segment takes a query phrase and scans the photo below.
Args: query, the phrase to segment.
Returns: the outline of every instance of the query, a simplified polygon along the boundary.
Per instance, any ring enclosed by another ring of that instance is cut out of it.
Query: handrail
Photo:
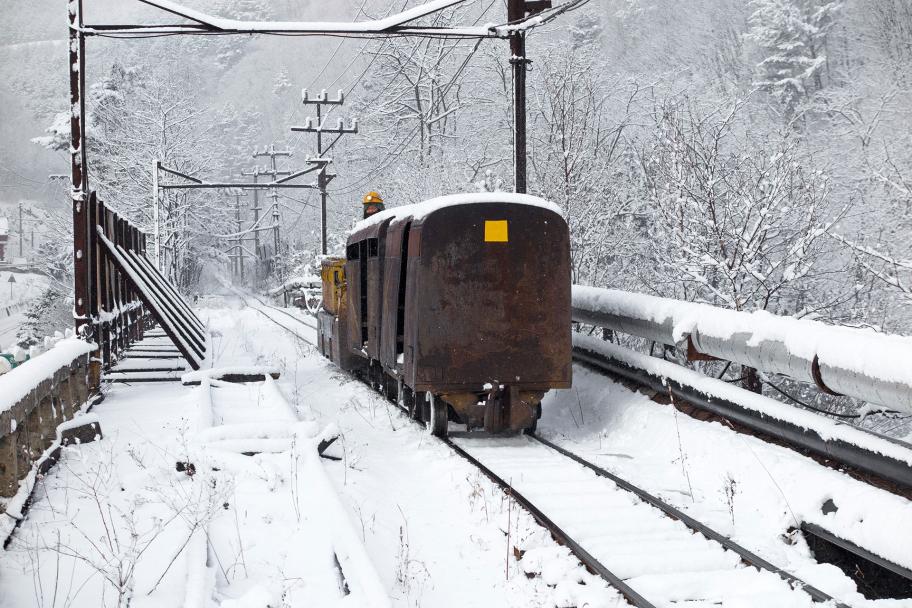
[[[575,322],[606,328],[684,349],[690,359],[721,359],[813,384],[826,393],[851,396],[871,403],[912,413],[912,337],[883,334],[869,330],[828,325],[820,322],[775,315],[765,311],[743,312],[636,293],[574,285],[572,292],[572,317]]]

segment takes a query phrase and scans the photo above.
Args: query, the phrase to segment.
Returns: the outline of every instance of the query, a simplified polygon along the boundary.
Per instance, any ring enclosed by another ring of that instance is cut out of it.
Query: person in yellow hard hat
[[[384,202],[379,193],[372,191],[366,194],[363,199],[363,217],[367,218],[385,209]]]

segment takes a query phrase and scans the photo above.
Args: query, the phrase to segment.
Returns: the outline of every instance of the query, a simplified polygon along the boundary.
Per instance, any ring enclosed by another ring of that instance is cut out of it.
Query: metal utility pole
[[[254,151],[253,158],[270,157],[271,161],[271,169],[263,172],[271,175],[273,181],[277,181],[279,175],[287,176],[293,173],[289,171],[277,171],[277,157],[291,157],[293,153],[289,150],[276,151],[273,143],[267,148],[261,153]],[[280,241],[278,195],[277,190],[272,188],[269,195],[273,200],[272,210],[274,245],[274,254],[278,256]]]
[[[243,195],[239,192],[235,192],[235,213],[237,238],[235,239],[234,250],[234,272],[237,276],[238,271],[242,282],[245,277],[245,271],[244,254],[242,237],[240,234],[242,230],[241,209],[240,197]]]
[[[526,56],[525,41],[526,31],[514,31],[510,36],[511,62],[513,77],[514,111],[514,191],[518,193],[527,193],[527,184],[526,81],[526,73],[531,62]],[[552,8],[551,0],[508,0],[507,13],[508,24],[515,24],[523,21],[530,15]]]
[[[254,196],[252,210],[253,214],[254,240],[254,281],[259,282],[259,262],[261,255],[259,236],[259,213],[261,209],[259,205],[259,189],[254,186],[253,191]],[[259,175],[261,174],[259,167],[255,166],[251,172],[242,172],[242,176],[253,176],[253,184],[257,184]]]
[[[89,322],[89,302],[92,285],[89,271],[91,254],[88,237],[89,229],[85,137],[84,131],[85,109],[85,42],[82,0],[76,0],[69,5],[69,54],[67,68],[70,78],[70,122],[71,190],[73,222],[74,298],[74,318],[77,334],[92,338],[92,326]]]
[[[318,97],[310,98],[307,89],[302,89],[302,104],[316,106],[316,126],[314,126],[312,118],[308,116],[303,127],[291,127],[291,131],[316,133],[317,149],[317,158],[312,160],[321,164],[317,178],[317,185],[321,194],[321,248],[323,256],[327,254],[327,186],[336,175],[327,173],[328,166],[332,159],[323,157],[341,138],[343,134],[359,132],[357,120],[352,121],[351,126],[346,129],[342,118],[339,119],[336,127],[328,127],[324,126],[323,105],[344,105],[344,95],[342,90],[338,90],[336,99],[328,99],[326,90],[322,90]],[[338,135],[324,150],[322,135],[325,133]]]
[[[256,250],[253,252],[255,280],[259,279],[258,267],[256,263],[260,256],[259,232],[263,230],[274,230],[274,228],[259,228],[259,190],[296,189],[316,189],[316,184],[290,183],[295,179],[318,170],[324,163],[307,158],[308,167],[294,172],[256,168],[251,172],[241,174],[253,176],[253,182],[206,182],[171,168],[164,167],[158,162],[153,168],[153,178],[155,189],[159,191],[195,189],[214,189],[229,190],[229,196],[238,190],[254,190],[254,224],[247,232],[253,232]],[[163,183],[159,181],[161,171],[185,181],[179,183]],[[277,176],[266,182],[259,182],[259,175]],[[228,253],[232,251],[233,238],[228,238]],[[229,274],[234,272],[231,261],[233,258],[229,260],[228,269]],[[276,152],[277,156],[281,154],[290,154],[290,152]],[[278,209],[276,193],[274,208]],[[278,180],[279,175],[285,176]],[[245,255],[248,250],[244,247]]]
[[[21,199],[18,204],[19,220],[19,257],[22,258],[23,256],[23,243],[24,239],[23,216],[23,207]]]

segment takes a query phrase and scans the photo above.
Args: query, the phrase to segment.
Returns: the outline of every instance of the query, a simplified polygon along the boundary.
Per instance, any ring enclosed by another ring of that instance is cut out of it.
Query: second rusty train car
[[[532,196],[500,193],[482,193],[450,196],[387,210],[358,223],[348,239],[345,258],[328,258],[323,262],[324,304],[318,315],[320,350],[340,367],[358,373],[408,407],[413,416],[424,420],[433,434],[445,435],[448,419],[491,432],[516,432],[533,428],[540,414],[541,399],[549,389],[571,387],[571,328],[569,231],[557,206]]]

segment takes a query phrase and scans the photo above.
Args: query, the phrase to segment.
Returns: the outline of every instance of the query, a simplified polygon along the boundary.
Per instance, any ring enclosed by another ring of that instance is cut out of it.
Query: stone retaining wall
[[[56,440],[57,426],[71,419],[89,398],[89,354],[77,356],[70,364],[59,369],[50,377],[42,381],[10,408],[0,412],[0,500],[14,496],[19,488],[19,482],[26,477],[35,461]]]

